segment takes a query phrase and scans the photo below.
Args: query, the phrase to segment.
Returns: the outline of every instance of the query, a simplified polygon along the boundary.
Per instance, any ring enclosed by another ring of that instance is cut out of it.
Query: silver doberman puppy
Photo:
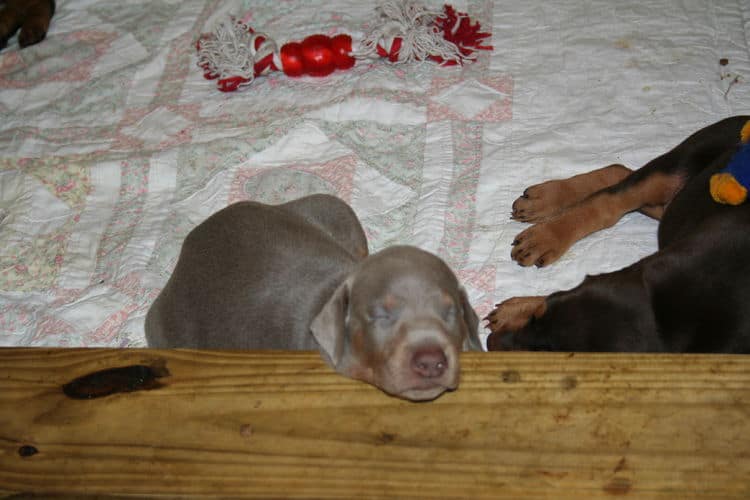
[[[365,234],[353,210],[340,199],[326,195],[312,195],[279,206],[243,201],[229,206],[208,218],[187,236],[172,276],[146,315],[146,335],[149,346],[221,349],[271,349],[320,350],[323,358],[339,373],[375,385],[390,394],[410,400],[430,400],[458,386],[460,349],[481,350],[477,317],[455,275],[439,257],[411,246],[394,246],[369,256]]]

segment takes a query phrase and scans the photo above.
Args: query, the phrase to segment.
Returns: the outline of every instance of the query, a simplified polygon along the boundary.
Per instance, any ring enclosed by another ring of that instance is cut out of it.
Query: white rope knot
[[[256,68],[257,64],[272,54],[274,63],[279,61],[277,43],[264,33],[254,32],[244,23],[231,19],[220,22],[215,29],[212,37],[202,38],[199,43],[198,52],[198,65],[213,76],[222,79],[232,77],[239,77],[247,81],[243,85],[252,83],[255,76],[269,72],[273,69],[269,63],[262,68]]]
[[[443,15],[443,11],[426,8],[414,0],[392,0],[382,4],[376,9],[384,20],[382,24],[372,29],[360,43],[360,48],[351,55],[358,58],[378,58],[378,44],[387,54],[392,55],[394,42],[397,38],[401,40],[401,45],[397,49],[397,59],[392,61],[396,63],[405,63],[426,60],[429,56],[441,58],[444,62],[452,62],[459,63],[463,60],[476,58],[472,56],[465,56],[455,44],[443,38],[434,21]],[[460,23],[456,23],[453,29],[454,34]]]

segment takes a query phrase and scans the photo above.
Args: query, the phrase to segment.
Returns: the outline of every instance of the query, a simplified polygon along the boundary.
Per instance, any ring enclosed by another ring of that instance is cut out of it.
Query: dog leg
[[[512,204],[512,219],[524,222],[539,222],[553,216],[583,200],[592,194],[603,189],[616,184],[630,175],[632,171],[623,165],[615,164],[586,173],[577,175],[567,179],[547,181],[527,188],[522,195]]]
[[[38,43],[44,39],[49,28],[50,22],[55,10],[55,0],[8,0],[0,11],[0,50],[7,45],[7,40],[11,37],[20,29],[18,41],[21,48]]]
[[[490,333],[487,339],[487,350],[492,351],[524,350],[531,351],[660,351],[665,349],[659,336],[655,318],[651,308],[651,295],[640,264],[619,271],[588,277],[579,285],[571,290],[556,292],[545,297],[527,297],[513,298],[503,302],[488,316]],[[657,263],[662,271],[665,266]]]
[[[487,339],[487,350],[539,350],[605,352],[750,352],[750,313],[736,304],[745,304],[750,287],[744,279],[750,272],[750,263],[744,257],[750,253],[747,210],[733,208],[726,211],[716,210],[712,215],[691,227],[690,231],[660,251],[620,270],[586,277],[578,286],[569,290],[555,292],[545,297],[516,297],[501,302],[485,319],[491,333]]]
[[[41,42],[46,36],[54,11],[54,2],[47,0],[41,0],[34,2],[29,2],[26,19],[21,26],[19,36],[19,46],[26,47]]]
[[[660,220],[666,207],[686,182],[709,166],[714,158],[736,145],[740,131],[750,117],[738,116],[723,120],[698,131],[667,153],[653,160],[640,169],[632,172],[620,165],[614,165],[562,181],[553,181],[533,186],[514,203],[513,219],[537,223],[518,235],[514,242],[511,257],[523,266],[536,265],[540,267],[554,262],[575,242],[593,232],[613,225],[627,212],[638,211]]]
[[[8,39],[20,28],[23,17],[21,13],[15,5],[18,2],[8,2],[6,5],[0,8],[0,49],[4,48],[7,44]]]
[[[612,226],[626,213],[648,207],[657,207],[649,210],[657,214],[669,202],[684,183],[684,179],[679,175],[652,172],[649,176],[629,176],[620,183],[597,192],[552,218],[538,223],[520,233],[513,242],[514,248],[510,256],[522,266],[534,265],[541,267],[556,261],[573,243],[594,232]]]

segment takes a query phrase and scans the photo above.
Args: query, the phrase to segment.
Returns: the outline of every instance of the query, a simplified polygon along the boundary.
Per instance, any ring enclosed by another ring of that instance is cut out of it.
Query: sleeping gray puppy
[[[455,275],[442,260],[432,254],[410,246],[393,246],[368,257],[366,237],[353,210],[336,196],[312,195],[279,206],[244,201],[229,206],[208,218],[187,236],[172,276],[148,312],[145,329],[149,346],[160,348],[269,349],[320,350],[323,357],[338,373],[376,385],[389,394],[412,400],[430,400],[458,386],[460,349],[482,350],[477,333],[478,319]]]

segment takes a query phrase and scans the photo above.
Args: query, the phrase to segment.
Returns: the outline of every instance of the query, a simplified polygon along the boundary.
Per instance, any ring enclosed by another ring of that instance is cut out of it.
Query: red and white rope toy
[[[332,37],[320,34],[311,35],[300,42],[288,42],[280,46],[264,33],[257,32],[240,21],[231,20],[220,23],[213,33],[201,36],[197,42],[198,64],[203,70],[205,79],[216,79],[219,90],[227,92],[251,84],[256,77],[275,71],[282,71],[289,76],[325,76],[338,69],[343,70],[351,68],[358,59],[386,57],[393,63],[431,60],[443,65],[453,65],[476,59],[476,50],[492,50],[491,46],[481,44],[491,34],[482,32],[479,22],[473,24],[467,14],[457,12],[448,4],[440,11],[427,9],[413,0],[391,0],[377,8],[381,23],[367,34],[355,50],[351,36],[343,33]]]

